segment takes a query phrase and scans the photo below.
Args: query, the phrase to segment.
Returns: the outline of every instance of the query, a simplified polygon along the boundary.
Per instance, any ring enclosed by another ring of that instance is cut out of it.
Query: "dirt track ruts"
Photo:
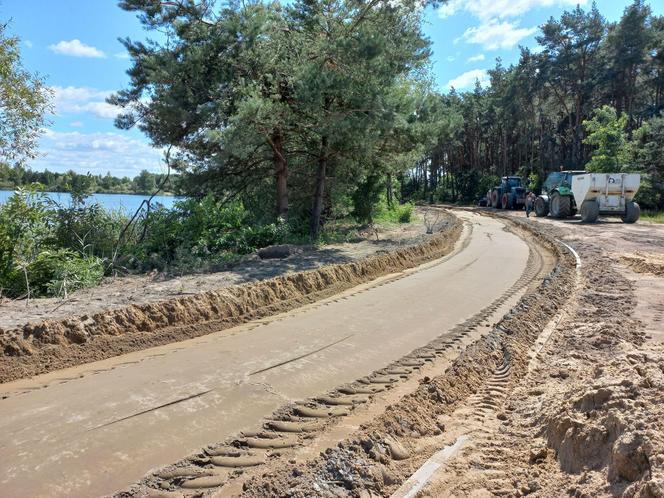
[[[484,321],[539,274],[544,264],[536,245],[531,243],[528,263],[521,278],[498,299],[454,329],[396,362],[350,385],[341,386],[332,392],[281,408],[256,431],[240,434],[150,476],[136,487],[117,496],[141,496],[152,493],[167,493],[185,489],[210,490],[221,487],[221,496],[231,496],[240,490],[243,483],[246,496],[309,496],[313,494],[325,495],[327,482],[339,482],[339,475],[308,481],[312,476],[300,470],[304,463],[291,454],[287,464],[281,454],[310,443],[321,433],[352,412],[354,407],[373,402],[375,395],[413,375],[430,388],[433,381],[417,372],[428,363],[441,362],[441,358],[455,356],[454,349],[466,344],[473,334],[477,334]],[[473,344],[452,365],[454,379],[435,392],[439,399],[424,400],[419,390],[387,409],[393,409],[380,417],[385,425],[380,429],[384,436],[366,446],[360,443],[381,465],[388,461],[415,460],[397,440],[412,431],[420,437],[433,435],[441,432],[430,412],[442,395],[451,407],[473,391],[493,369],[494,360],[500,357],[503,363],[496,375],[508,376],[512,365],[510,348],[496,342],[496,333],[514,322],[513,318],[501,321],[488,337]],[[383,492],[388,487],[375,481],[368,489]],[[395,410],[401,405],[409,407],[398,415],[399,423],[395,426]],[[288,493],[283,486],[282,478],[295,475],[294,481],[288,482]],[[364,486],[345,486],[340,486],[352,494]],[[410,429],[403,430],[404,421],[411,419]],[[308,482],[302,490],[294,483]],[[544,245],[552,245],[547,239]],[[543,314],[537,323],[545,319]],[[293,485],[299,490],[293,493]]]
[[[549,246],[557,253],[559,260],[555,268],[536,289],[525,295],[514,308],[489,333],[466,348],[443,375],[424,379],[418,389],[387,408],[383,414],[319,457],[307,462],[280,461],[268,471],[245,482],[243,496],[356,496],[389,495],[440,446],[436,444],[445,428],[439,424],[439,416],[450,413],[485,385],[487,380],[497,376],[523,377],[527,371],[528,353],[542,330],[568,298],[567,290],[575,280],[574,259],[569,252],[549,236],[530,227],[524,227],[542,243]]]

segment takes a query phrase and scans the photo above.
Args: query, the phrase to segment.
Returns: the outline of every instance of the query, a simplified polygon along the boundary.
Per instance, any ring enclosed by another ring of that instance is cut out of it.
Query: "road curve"
[[[291,312],[193,339],[7,384],[0,387],[0,495],[13,497],[64,496],[70,497],[104,495],[130,485],[155,468],[170,464],[210,443],[218,442],[243,429],[256,428],[263,418],[288,401],[315,395],[378,370],[471,316],[505,292],[520,277],[528,259],[528,247],[524,241],[505,230],[501,221],[467,212],[458,214],[468,222],[456,252],[442,260],[361,286],[333,298]]]

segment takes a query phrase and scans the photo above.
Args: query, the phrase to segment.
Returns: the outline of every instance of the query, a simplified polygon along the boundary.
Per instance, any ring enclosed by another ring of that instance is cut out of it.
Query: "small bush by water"
[[[85,196],[73,195],[71,206],[62,206],[40,191],[38,185],[19,190],[0,206],[0,295],[12,297],[64,296],[77,289],[98,285],[105,275],[156,270],[174,274],[217,270],[262,247],[285,243],[310,243],[307,224],[299,220],[288,223],[281,219],[273,223],[259,223],[240,202],[223,204],[211,195],[202,198],[177,201],[171,210],[158,205],[142,212],[133,221],[126,213],[104,209],[101,205],[85,203]],[[316,242],[320,245],[357,239],[356,224],[348,220],[329,221]],[[375,215],[376,221],[391,223],[407,223],[412,219],[413,205],[409,203],[388,208],[387,202],[380,202]]]

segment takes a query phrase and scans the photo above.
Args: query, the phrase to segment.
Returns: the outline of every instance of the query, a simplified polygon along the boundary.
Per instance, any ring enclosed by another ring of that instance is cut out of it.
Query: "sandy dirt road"
[[[282,315],[190,340],[0,386],[0,487],[3,496],[93,496],[107,494],[135,482],[152,469],[169,464],[201,447],[255,424],[287,401],[314,395],[374,371],[448,330],[500,295],[518,279],[526,264],[529,248],[523,240],[505,230],[502,221],[463,212],[467,225],[456,252],[443,259],[400,274],[389,276],[330,299]]]

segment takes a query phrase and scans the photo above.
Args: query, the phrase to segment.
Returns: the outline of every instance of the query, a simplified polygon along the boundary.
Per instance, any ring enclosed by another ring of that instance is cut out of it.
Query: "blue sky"
[[[123,88],[128,82],[126,71],[130,63],[118,38],[144,39],[146,35],[135,16],[120,10],[114,0],[0,0],[0,21],[11,20],[9,31],[21,38],[23,59],[26,67],[43,75],[55,94],[55,113],[51,118],[52,122],[41,141],[41,156],[30,164],[33,169],[59,171],[73,170],[83,173],[104,174],[108,171],[117,176],[133,176],[143,169],[162,172],[161,152],[150,147],[148,139],[136,130],[125,131],[114,128],[113,119],[118,110],[105,103],[105,98],[114,91]],[[425,31],[433,43],[433,73],[438,90],[447,91],[452,85],[458,90],[471,89],[476,80],[485,81],[486,71],[494,65],[496,56],[502,58],[504,66],[519,60],[519,45],[534,47],[539,25],[579,3],[586,8],[591,7],[589,0],[451,0],[444,7],[427,12]],[[618,20],[629,0],[598,0],[597,5],[604,16],[611,21]],[[656,14],[664,15],[664,1],[651,0],[650,4]]]

